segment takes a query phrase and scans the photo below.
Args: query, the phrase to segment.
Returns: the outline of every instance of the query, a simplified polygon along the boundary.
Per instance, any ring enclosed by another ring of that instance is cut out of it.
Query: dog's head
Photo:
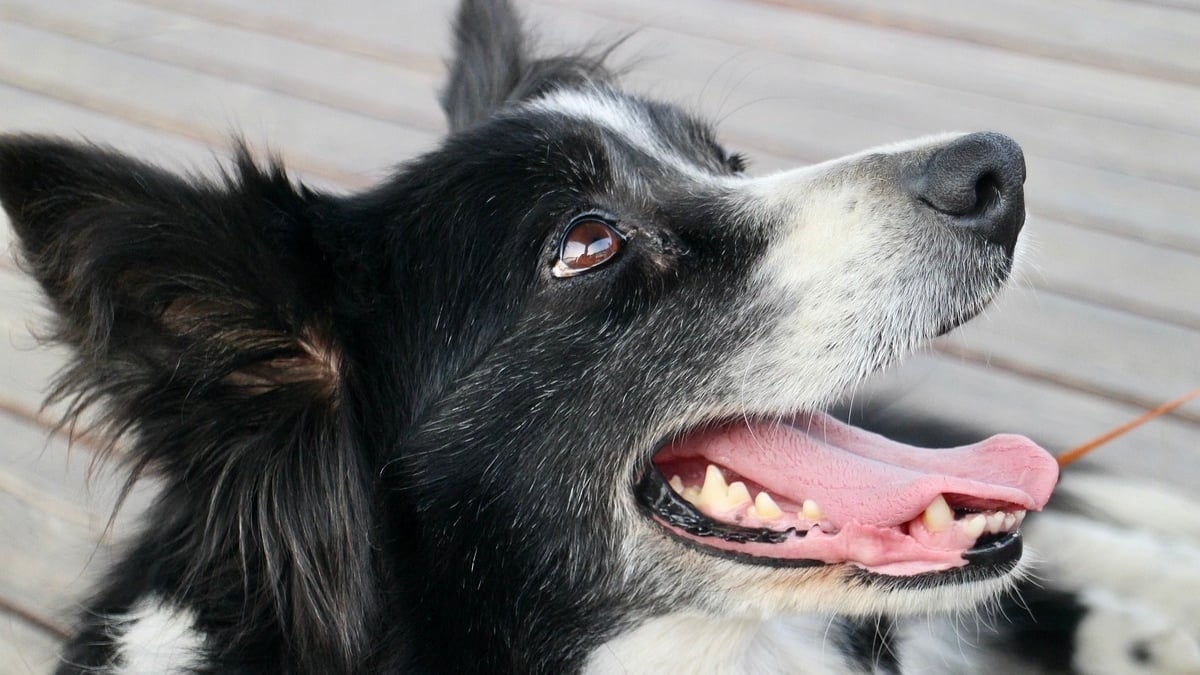
[[[190,588],[229,582],[243,566],[298,636],[292,642],[351,654],[380,629],[370,622],[381,613],[443,651],[469,630],[472,659],[483,653],[524,666],[543,660],[578,663],[592,646],[645,617],[681,610],[743,617],[802,611],[873,613],[964,607],[998,590],[1019,565],[1019,517],[1044,505],[1057,475],[1051,458],[1022,437],[997,437],[970,447],[923,451],[836,422],[819,411],[873,373],[977,314],[1006,282],[1023,219],[1023,157],[1016,143],[998,134],[953,134],[885,147],[794,171],[751,178],[705,122],[680,108],[622,93],[599,60],[577,55],[536,59],[505,3],[467,2],[458,17],[458,52],[443,100],[452,130],[445,142],[372,191],[346,197],[296,190],[282,174],[242,162],[239,174],[218,187],[180,179],[107,151],[26,137],[0,141],[0,197],[13,219],[27,261],[61,316],[58,335],[79,350],[63,389],[107,401],[109,421],[135,431],[133,457],[160,472],[177,510],[163,524]]]

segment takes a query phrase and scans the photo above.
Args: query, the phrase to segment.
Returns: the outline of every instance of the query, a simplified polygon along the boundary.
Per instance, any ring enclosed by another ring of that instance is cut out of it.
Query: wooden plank
[[[194,137],[199,133],[206,141],[224,138],[232,124],[251,139],[270,139],[271,145],[287,149],[282,154],[306,170],[346,184],[367,182],[372,175],[386,174],[397,159],[407,157],[433,143],[433,134],[418,131],[192,71],[118,53],[7,22],[0,22],[0,81],[50,95],[72,94],[72,102],[123,115]],[[313,129],[337,129],[337,133],[313,133]],[[22,58],[34,51],[42,56],[36,59]]]
[[[34,333],[47,324],[47,312],[41,309],[41,294],[31,279],[10,270],[0,269],[0,395],[35,409],[40,406],[46,389],[54,373],[66,358],[66,348],[44,346],[34,337]]]
[[[1027,282],[1040,288],[1192,329],[1200,329],[1200,303],[1196,300],[1200,287],[1200,254],[1149,245],[1081,227],[1032,217],[1026,236],[1032,264],[1021,273]]]
[[[868,72],[888,75],[901,81],[930,84],[1038,106],[1095,115],[1158,128],[1195,132],[1200,121],[1186,109],[1167,110],[1162,101],[1195,102],[1200,93],[1194,86],[1116,72],[954,40],[935,40],[919,34],[816,14],[802,14],[765,3],[722,0],[663,0],[650,5],[632,0],[616,0],[600,3],[589,0],[534,0],[522,6],[556,7],[631,24],[656,27],[702,38],[710,38],[752,49],[794,56],[810,63],[845,66],[847,80]],[[1087,11],[1074,18],[1086,21]],[[1007,4],[1001,3],[996,10],[1005,11]]]
[[[975,362],[1024,374],[1032,373],[1067,386],[1148,409],[1200,385],[1200,331],[1142,319],[1119,311],[1025,288],[1011,290],[982,317],[942,339],[939,344],[944,354],[964,356]],[[1196,425],[1195,433],[1200,437],[1200,401],[1195,401],[1177,412],[1176,417],[1189,420]]]
[[[0,531],[5,543],[0,549],[0,564],[6,572],[0,579],[0,596],[32,608],[44,619],[69,626],[80,601],[103,572],[111,556],[111,548],[97,543],[98,533],[69,521],[64,521],[29,504],[16,499],[6,491],[0,491]]]
[[[1200,0],[1133,0],[1146,4],[1188,11],[1200,12]]]
[[[150,59],[318,103],[330,104],[381,120],[435,132],[444,131],[443,117],[433,95],[441,78],[430,73],[340,51],[320,48],[264,33],[218,25],[179,14],[120,0],[98,0],[84,4],[62,0],[0,4],[0,18],[65,36],[108,49]]]
[[[77,607],[78,600],[89,592],[93,583],[106,568],[121,533],[132,531],[135,522],[154,494],[154,481],[144,480],[130,496],[110,530],[108,525],[124,475],[117,466],[97,467],[91,454],[79,446],[69,450],[63,439],[48,437],[45,429],[0,414],[0,504],[0,568],[7,572],[0,576],[0,598],[28,609],[46,623],[69,625]]]
[[[232,2],[217,4],[194,0],[135,0],[140,4],[164,9],[215,23],[263,33],[310,45],[358,55],[389,63],[399,63],[431,73],[442,72],[442,60],[428,56],[448,47],[453,5],[447,0],[433,0],[421,3],[375,3],[363,11],[328,11],[328,5],[308,3],[291,6],[274,4],[261,6]],[[385,41],[363,37],[368,34],[376,34],[391,30],[391,37]],[[406,31],[403,41],[395,39],[401,29]]]
[[[3,103],[3,123],[5,132],[43,133],[69,138],[113,145],[148,161],[179,170],[194,171],[211,170],[214,164],[214,151],[211,147],[172,133],[149,130],[145,127],[125,120],[101,114],[51,98],[0,83],[0,99]]]
[[[0,613],[0,672],[9,675],[41,674],[52,672],[57,662],[59,642],[44,632],[14,617]]]
[[[1050,3],[1033,0],[1008,0],[1004,3],[964,3],[953,0],[926,0],[899,3],[877,0],[766,0],[770,4],[939,37],[965,41],[1191,84],[1200,84],[1200,65],[1196,62],[1195,39],[1200,32],[1200,16],[1163,7],[1112,0],[1061,0]]]

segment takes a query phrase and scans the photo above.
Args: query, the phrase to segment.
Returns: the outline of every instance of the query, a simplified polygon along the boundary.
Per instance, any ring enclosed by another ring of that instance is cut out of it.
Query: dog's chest
[[[830,621],[822,618],[801,616],[780,618],[767,621],[722,619],[696,614],[673,614],[651,620],[601,645],[590,656],[584,670],[588,675],[626,674],[631,675],[671,672],[683,672],[699,675],[728,675],[742,673],[759,675],[810,674],[846,675],[864,672],[855,665],[854,655],[846,654],[833,635]]]

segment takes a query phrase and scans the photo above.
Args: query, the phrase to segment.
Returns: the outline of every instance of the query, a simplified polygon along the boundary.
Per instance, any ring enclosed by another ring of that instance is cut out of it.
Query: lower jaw
[[[1018,531],[983,536],[968,550],[936,549],[921,546],[900,530],[851,524],[832,534],[815,529],[804,533],[743,529],[707,519],[682,502],[654,471],[639,486],[638,502],[645,514],[677,541],[705,554],[742,563],[781,568],[798,568],[842,565],[856,569],[869,578],[949,583],[1001,576],[1015,568],[1024,548]]]
[[[945,577],[947,582],[962,575],[954,574],[959,571],[967,572],[969,577],[996,576],[1009,572],[1018,564],[1023,551],[1023,543],[1018,531],[988,538],[968,551],[934,551],[920,560],[908,559],[882,560],[869,564],[850,558],[823,556],[827,559],[806,556],[801,544],[797,545],[748,542],[744,543],[732,542],[715,537],[700,537],[678,530],[654,515],[653,520],[679,542],[706,554],[743,563],[782,568],[818,567],[841,564],[859,569],[869,575],[910,579],[936,577]],[[845,536],[843,531],[826,537]]]

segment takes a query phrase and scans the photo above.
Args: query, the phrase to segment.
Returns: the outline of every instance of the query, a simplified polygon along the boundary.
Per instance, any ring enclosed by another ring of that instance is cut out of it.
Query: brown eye
[[[597,218],[586,218],[573,223],[565,234],[560,246],[558,259],[552,270],[554,277],[563,278],[575,276],[600,265],[614,258],[620,251],[624,243],[624,236],[611,225]]]

